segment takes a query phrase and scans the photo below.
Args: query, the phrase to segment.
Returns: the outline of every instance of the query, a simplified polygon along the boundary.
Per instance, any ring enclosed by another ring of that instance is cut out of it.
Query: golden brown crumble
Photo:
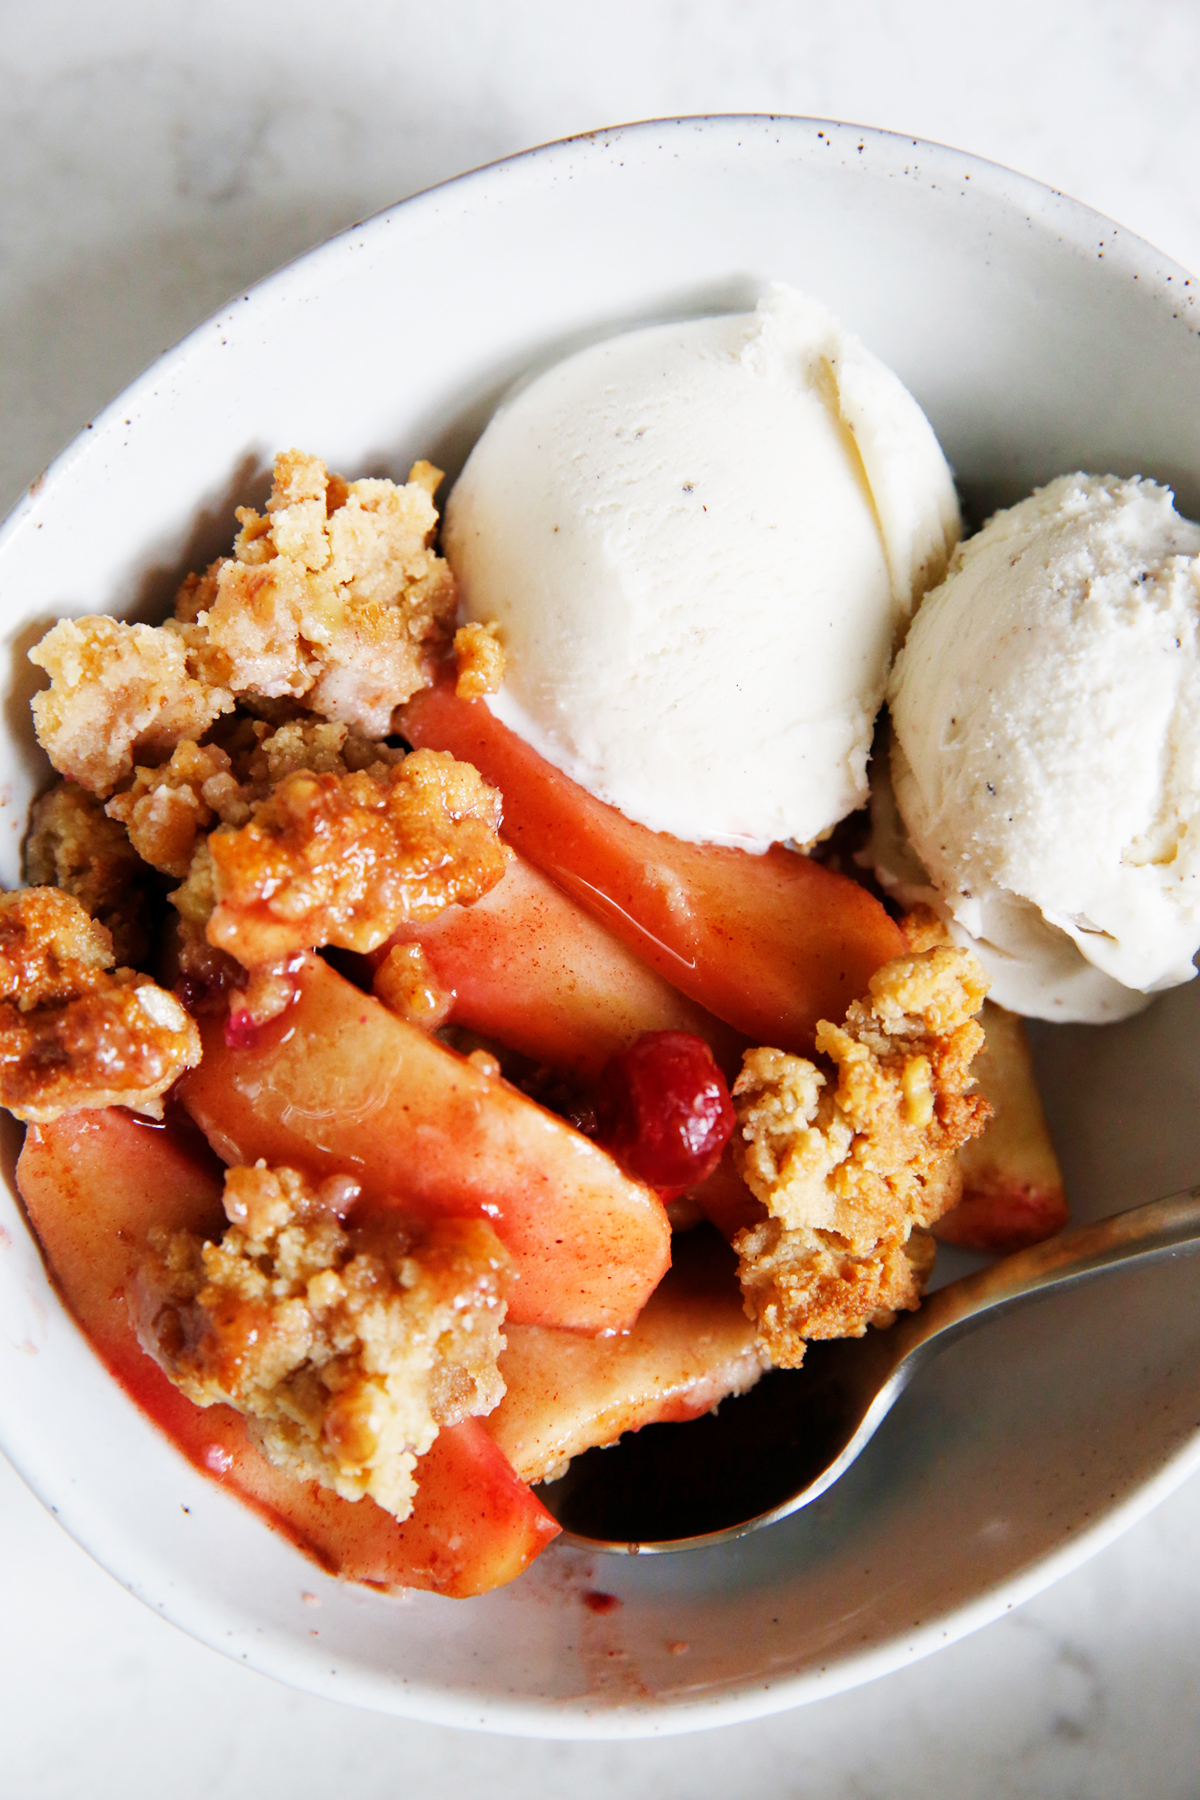
[[[321,459],[292,450],[277,457],[266,516],[242,507],[232,557],[219,559],[201,576],[190,576],[179,593],[177,619],[196,628],[196,659],[205,681],[243,697],[302,699],[306,709],[380,738],[388,733],[393,711],[429,680],[432,656],[446,642],[455,604],[454,580],[447,564],[430,548],[438,519],[431,495],[441,477],[427,462],[415,465],[405,486],[374,478],[349,482],[329,474]]]
[[[111,933],[116,962],[122,966],[141,963],[149,951],[148,921],[152,908],[147,869],[119,821],[106,817],[102,802],[75,783],[59,781],[33,804],[25,847],[24,874],[31,886],[53,886],[76,898],[88,913]]]
[[[910,950],[917,952],[926,950],[942,945],[952,944],[953,940],[945,923],[933,909],[924,903],[918,903],[911,907],[899,920],[900,928]]]
[[[207,925],[216,903],[216,872],[206,836],[197,843],[187,879],[168,896],[180,915],[173,943],[177,977],[193,991],[188,1003],[195,1011],[203,998],[200,1010],[218,1009],[224,1005],[224,995],[229,989],[244,984],[245,972],[235,959],[207,942]]]
[[[101,989],[114,960],[110,934],[89,916],[77,900],[55,887],[39,886],[0,894],[0,1001],[14,1004],[23,1014]]]
[[[200,1062],[201,1047],[197,1028],[174,996],[130,968],[114,971],[111,937],[74,898],[57,888],[37,887],[0,895],[0,1103],[22,1120],[43,1125],[69,1111],[120,1105],[161,1117],[161,1096],[183,1070]]]
[[[130,785],[111,799],[105,809],[109,817],[125,824],[131,844],[145,861],[162,872],[182,878],[187,874],[199,835],[207,831],[216,821],[236,826],[245,822],[250,810],[232,770],[230,755],[217,746],[184,741],[175,747],[168,762],[160,767],[136,767]]]
[[[157,628],[96,616],[60,620],[28,655],[51,676],[51,688],[32,697],[35,730],[55,769],[98,795],[107,796],[132,769],[135,757],[150,763],[163,760],[182,739],[199,739],[215,718],[233,708],[233,695],[206,678],[198,680],[185,638],[172,623]]]
[[[372,989],[375,997],[405,1021],[427,1031],[435,1031],[445,1023],[453,1007],[455,993],[442,986],[423,948],[418,942],[394,944],[375,972]]]
[[[732,1143],[739,1172],[770,1218],[735,1238],[745,1301],[774,1363],[797,1367],[807,1338],[862,1334],[869,1322],[888,1323],[897,1308],[916,1306],[927,1267],[925,1244],[909,1242],[915,1228],[925,1228],[957,1202],[960,1183],[955,1151],[983,1129],[991,1109],[977,1096],[969,1095],[971,1061],[984,1042],[976,1018],[988,984],[978,961],[965,950],[939,945],[886,963],[870,980],[868,998],[852,1003],[843,1026],[820,1022],[815,1047],[837,1070],[836,1089],[814,1062],[769,1048],[748,1051],[732,1094],[739,1121]]]
[[[302,1479],[316,1479],[350,1501],[368,1495],[401,1520],[411,1513],[419,1458],[430,1448],[439,1428],[494,1409],[505,1389],[497,1368],[510,1258],[485,1220],[449,1219],[412,1229],[391,1213],[348,1223],[338,1216],[354,1203],[358,1189],[348,1176],[334,1176],[315,1189],[298,1171],[261,1164],[227,1171],[224,1200],[230,1226],[218,1244],[186,1234],[155,1231],[139,1281],[140,1340],[187,1397],[199,1406],[228,1403],[250,1418],[269,1458]]]
[[[370,737],[387,736],[393,710],[429,680],[434,657],[449,635],[455,601],[454,576],[430,546],[438,518],[431,497],[440,476],[429,464],[416,464],[405,487],[374,479],[346,483],[316,458],[293,450],[279,455],[266,516],[241,508],[233,554],[183,582],[174,619],[157,628],[98,616],[58,622],[29,655],[51,678],[51,688],[33,698],[34,727],[56,770],[107,797],[130,775],[135,761],[148,768],[165,761],[183,740],[197,741],[240,698],[263,703],[285,699]]]
[[[250,967],[311,946],[332,945],[366,953],[384,942],[402,920],[428,920],[452,902],[468,903],[493,888],[507,867],[507,853],[497,837],[501,800],[472,767],[446,753],[422,749],[394,765],[340,775],[293,772],[278,783],[242,829],[213,831],[194,875],[214,895],[216,903],[207,926],[208,942]]]
[[[917,1308],[934,1259],[937,1244],[929,1233],[917,1227],[905,1243],[887,1242],[869,1255],[855,1257],[814,1235],[786,1229],[779,1220],[770,1219],[742,1233],[735,1242],[741,1261],[741,1280],[748,1313],[757,1323],[759,1344],[776,1366],[798,1367],[808,1338],[862,1336],[867,1324],[889,1325],[897,1311]]]
[[[473,622],[460,627],[455,635],[453,645],[457,668],[455,692],[458,698],[473,699],[498,691],[502,683],[505,667],[505,654],[498,640],[498,624],[494,622],[483,624]]]
[[[170,949],[175,988],[195,1015],[228,1012],[231,1027],[236,1020],[240,1029],[258,1028],[281,1014],[297,995],[293,957],[285,957],[246,968],[231,955],[209,944],[205,931],[215,903],[215,870],[205,839],[197,849],[189,879],[170,897],[182,910]]]
[[[266,799],[279,781],[292,772],[338,773],[403,762],[404,752],[350,733],[345,723],[295,720],[273,728],[264,721],[238,719],[238,728],[228,736],[233,750],[213,741],[202,745],[187,741],[178,744],[167,763],[157,767],[135,767],[131,780],[106,804],[107,816],[123,823],[138,855],[160,871],[182,878],[187,875],[198,839],[217,823],[237,828],[250,820],[254,803]]]
[[[104,618],[59,621],[31,655],[51,675],[51,687],[33,701],[37,732],[56,765],[74,779],[49,794],[34,815],[29,866],[109,922],[140,960],[150,952],[142,902],[159,875],[176,878],[177,925],[162,946],[181,996],[195,1011],[229,1008],[231,1029],[255,1028],[284,1008],[295,990],[287,962],[296,951],[327,944],[364,951],[383,942],[402,919],[426,919],[451,902],[477,899],[501,878],[508,858],[497,837],[499,799],[470,766],[427,750],[410,756],[384,742],[395,708],[426,682],[450,632],[455,598],[451,571],[431,548],[439,472],[425,461],[414,465],[407,485],[332,477],[318,458],[292,450],[278,456],[266,513],[242,508],[233,553],[183,582],[174,618],[158,629]],[[421,978],[409,950],[381,979],[392,1000],[434,1029],[450,1000]],[[39,1063],[80,1064],[82,1041],[62,1039],[70,1021],[94,1035],[99,1021],[83,1018],[73,989],[71,1021],[40,1018]],[[122,1037],[120,1055],[131,1105],[159,1079],[154,1069],[132,1084],[132,1050]],[[34,1048],[9,1036],[9,1065],[27,1069]],[[104,975],[105,1007],[129,978]],[[478,657],[500,656],[490,632]],[[126,1037],[138,1019],[136,1011],[120,1022]]]
[[[352,731],[343,723],[300,718],[271,727],[260,721],[249,722],[254,741],[234,758],[236,771],[248,791],[247,798],[263,798],[274,784],[299,769],[316,774],[343,773],[367,769],[381,763],[389,766],[404,761],[405,751],[389,747],[385,741],[366,738]]]

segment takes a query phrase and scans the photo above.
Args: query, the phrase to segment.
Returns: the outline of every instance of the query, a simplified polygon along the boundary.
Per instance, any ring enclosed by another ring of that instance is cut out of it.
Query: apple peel
[[[201,1146],[190,1145],[177,1133],[114,1109],[71,1115],[28,1132],[16,1173],[20,1192],[63,1298],[93,1347],[120,1385],[191,1463],[232,1492],[328,1572],[387,1591],[414,1586],[465,1599],[514,1580],[560,1529],[511,1467],[477,1419],[443,1430],[418,1465],[420,1480],[413,1514],[401,1524],[367,1498],[351,1503],[313,1482],[302,1482],[272,1466],[250,1440],[243,1416],[224,1405],[198,1409],[177,1390],[139,1345],[125,1299],[142,1244],[151,1227],[216,1231],[222,1227],[221,1169]]]
[[[398,730],[415,746],[443,749],[474,765],[505,799],[502,836],[678,989],[756,1043],[796,1053],[810,1053],[819,1020],[842,1017],[878,967],[905,951],[904,935],[879,902],[855,881],[779,845],[760,856],[733,848],[691,843],[647,829],[589,794],[494,718],[482,700],[460,699],[444,679],[414,696],[397,715]]]
[[[348,1172],[361,1186],[364,1205],[393,1205],[416,1217],[481,1216],[489,1220],[515,1260],[516,1278],[508,1296],[510,1322],[551,1325],[592,1334],[628,1330],[670,1264],[670,1226],[654,1191],[625,1175],[609,1155],[558,1117],[400,1018],[347,981],[317,956],[306,956],[297,974],[296,1002],[244,1049],[227,1045],[220,1020],[203,1022],[204,1060],[178,1091],[182,1103],[226,1162],[297,1166],[315,1178]]]

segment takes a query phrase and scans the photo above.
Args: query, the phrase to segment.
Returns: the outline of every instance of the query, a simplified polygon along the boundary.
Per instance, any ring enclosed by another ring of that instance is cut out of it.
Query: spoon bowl
[[[1200,1186],[1066,1231],[941,1288],[888,1330],[869,1330],[863,1338],[811,1343],[799,1370],[771,1370],[748,1394],[687,1425],[652,1425],[575,1459],[564,1476],[541,1492],[571,1542],[583,1548],[621,1554],[657,1554],[712,1546],[773,1524],[817,1500],[849,1469],[919,1369],[955,1340],[1026,1302],[1082,1281],[1200,1248],[1200,1192]]]

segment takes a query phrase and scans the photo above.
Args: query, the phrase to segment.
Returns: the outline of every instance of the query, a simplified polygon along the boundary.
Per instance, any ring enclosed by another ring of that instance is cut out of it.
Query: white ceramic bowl
[[[1151,474],[1175,485],[1185,511],[1200,506],[1200,343],[1193,289],[1184,273],[1098,216],[1029,181],[954,151],[839,125],[752,116],[638,125],[548,147],[454,181],[348,232],[237,300],[154,367],[77,439],[19,507],[0,539],[0,620],[9,656],[8,735],[0,777],[0,879],[15,884],[25,805],[46,772],[28,726],[26,649],[60,613],[152,613],[181,574],[229,544],[232,504],[259,492],[274,449],[302,445],[346,473],[403,473],[418,454],[455,469],[508,381],[578,342],[642,320],[747,306],[774,277],[811,289],[896,370],[922,402],[978,511],[1073,467]],[[0,1443],[66,1528],[138,1596],[205,1642],[299,1687],[424,1719],[556,1737],[669,1732],[743,1719],[845,1687],[907,1662],[1002,1612],[1096,1549],[1200,1462],[1200,1263],[1176,1263],[1077,1292],[999,1323],[949,1354],[905,1399],[843,1484],[806,1513],[734,1546],[672,1558],[593,1559],[556,1545],[513,1587],[474,1601],[382,1596],[332,1582],[175,1454],[104,1374],[53,1293],[15,1201],[4,1195],[0,1221]],[[1184,988],[1122,1027],[1045,1029],[1037,1035],[1045,1091],[1078,1216],[1100,1215],[1194,1181],[1193,1120],[1200,1114],[1199,991]],[[599,1616],[581,1598],[598,1585],[624,1603]]]

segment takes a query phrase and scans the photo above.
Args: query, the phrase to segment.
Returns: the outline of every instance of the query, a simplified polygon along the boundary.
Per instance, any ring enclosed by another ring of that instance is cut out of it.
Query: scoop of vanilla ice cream
[[[939,901],[986,962],[998,1003],[1035,1016],[1100,1022],[1136,1011],[1149,993],[1190,980],[1200,935],[1200,528],[1177,515],[1170,491],[1148,480],[1066,475],[992,520],[959,550],[945,583],[925,600],[893,670],[888,694],[895,736],[891,773],[898,813]],[[877,849],[877,863],[900,862]]]
[[[926,418],[900,381],[814,301],[776,285],[755,313],[650,327],[593,345],[538,376],[501,407],[478,442],[448,501],[443,539],[468,619],[497,623],[507,660],[504,687],[487,701],[497,716],[589,790],[640,822],[683,838],[762,850],[776,840],[810,841],[864,801],[871,732],[896,641],[919,595],[941,576],[959,528],[952,478]]]

